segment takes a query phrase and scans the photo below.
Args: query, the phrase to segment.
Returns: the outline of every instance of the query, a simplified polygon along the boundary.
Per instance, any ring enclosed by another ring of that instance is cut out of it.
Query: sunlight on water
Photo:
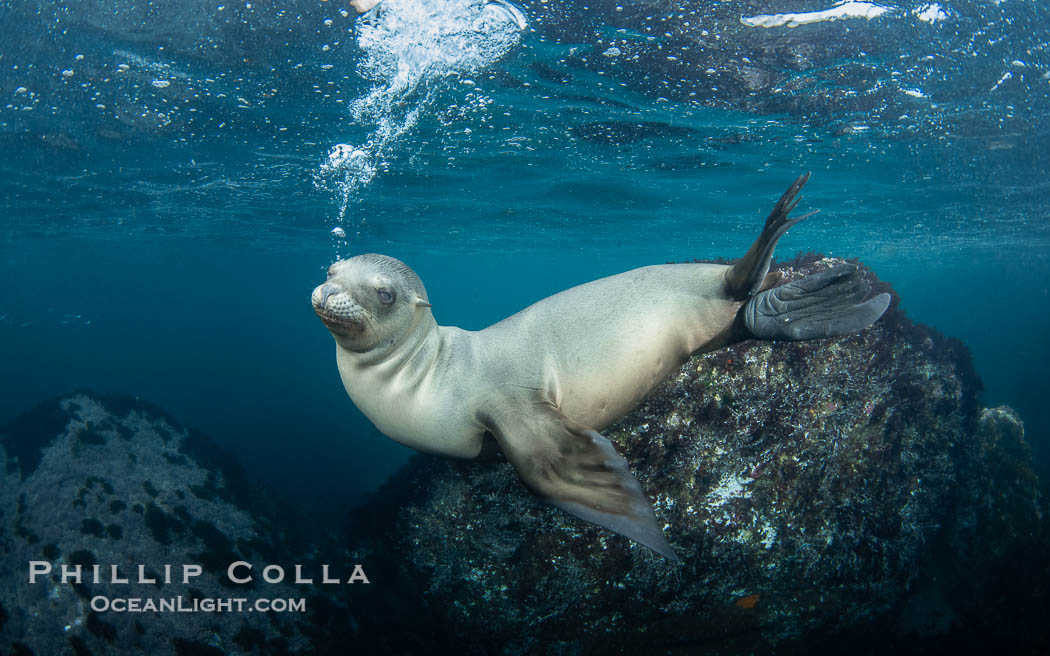
[[[358,24],[357,43],[363,54],[358,67],[358,74],[374,83],[369,91],[351,103],[350,111],[355,123],[368,128],[368,136],[362,144],[334,144],[315,177],[318,187],[333,191],[339,198],[338,224],[346,223],[349,206],[382,168],[384,160],[401,140],[432,108],[437,90],[454,78],[469,86],[473,84],[468,77],[496,61],[518,43],[525,22],[522,13],[508,2],[477,0],[386,0],[362,17]],[[336,239],[345,240],[347,231],[338,226],[331,232]],[[360,219],[352,222],[359,227],[364,221]]]

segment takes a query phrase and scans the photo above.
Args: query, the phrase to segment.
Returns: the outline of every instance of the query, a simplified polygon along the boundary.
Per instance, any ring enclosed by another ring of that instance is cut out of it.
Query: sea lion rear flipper
[[[569,419],[549,403],[542,403],[546,411],[525,413],[499,421],[486,423],[519,476],[531,490],[555,506],[581,519],[602,526],[631,539],[676,562],[681,562],[666,539],[649,502],[639,483],[630,472],[626,461],[604,436]]]
[[[745,256],[736,262],[726,274],[726,291],[730,298],[743,300],[770,286],[774,281],[767,281],[766,277],[776,244],[787,230],[804,219],[816,213],[816,210],[796,218],[790,218],[790,214],[795,208],[800,200],[797,196],[810,177],[808,172],[797,178],[779,200],[767,218],[763,231],[749,249]]]
[[[794,341],[843,335],[865,329],[881,317],[889,305],[890,295],[884,293],[862,302],[863,298],[870,292],[870,285],[855,264],[843,264],[823,272],[811,275],[762,292],[750,299],[740,311],[743,322],[751,336],[767,340],[790,340]]]

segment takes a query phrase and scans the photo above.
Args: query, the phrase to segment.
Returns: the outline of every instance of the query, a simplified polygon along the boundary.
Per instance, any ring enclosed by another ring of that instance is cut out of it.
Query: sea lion
[[[492,434],[526,486],[554,505],[578,517],[618,532],[673,560],[678,560],[655,518],[651,505],[624,460],[598,431],[616,422],[694,353],[708,351],[747,339],[802,340],[841,335],[867,328],[883,314],[890,300],[886,293],[864,301],[871,288],[855,265],[844,265],[776,287],[780,275],[767,273],[774,247],[786,230],[807,216],[790,218],[808,174],[799,177],[776,204],[763,230],[744,257],[732,266],[702,263],[649,266],[577,286],[544,299],[481,332],[436,324],[423,282],[406,264],[385,255],[365,254],[337,262],[328,269],[328,280],[312,292],[313,309],[335,337],[338,370],[349,397],[384,435],[418,450],[465,458],[478,456],[485,434]]]

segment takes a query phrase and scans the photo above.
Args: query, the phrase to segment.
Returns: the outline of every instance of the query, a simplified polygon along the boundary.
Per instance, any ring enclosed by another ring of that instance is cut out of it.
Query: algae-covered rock
[[[293,564],[303,564],[307,575],[318,576],[317,561],[322,535],[314,529],[306,539],[292,516],[282,512],[264,492],[249,484],[231,457],[156,408],[131,398],[80,393],[49,401],[0,428],[0,541],[5,575],[0,578],[0,653],[48,655],[142,653],[157,655],[242,653],[291,654],[331,653],[324,647],[345,635],[349,615],[334,586],[293,584]],[[286,612],[147,610],[146,601],[178,600],[178,609],[193,608],[203,600],[244,599],[247,606],[260,598],[305,601],[304,612]],[[237,578],[252,574],[252,583],[239,584],[227,578],[227,566],[238,561],[250,563],[253,570],[237,569]],[[265,583],[261,570],[272,563],[284,567],[287,577],[280,583]],[[346,564],[345,552],[328,545],[322,553],[340,568]],[[116,610],[103,599],[126,605],[138,598],[141,611]],[[200,565],[201,573],[184,582],[184,565]],[[80,578],[61,578],[63,566],[70,572],[80,565]],[[45,572],[30,579],[32,561]],[[325,623],[332,615],[339,618],[336,631]]]
[[[412,601],[413,626],[431,642],[481,653],[727,653],[770,648],[892,623],[919,588],[941,598],[967,590],[971,597],[988,583],[975,574],[956,586],[933,582],[930,572],[979,567],[992,572],[1020,538],[1036,536],[1041,522],[1039,491],[1024,450],[1022,424],[1009,409],[981,410],[976,399],[981,386],[963,345],[910,322],[894,305],[880,322],[857,335],[800,343],[747,342],[691,359],[621,423],[605,431],[650,496],[669,541],[685,562],[679,567],[631,541],[544,505],[524,488],[510,465],[497,456],[475,463],[419,455],[351,519],[350,538],[357,557],[382,571],[378,584]],[[390,631],[390,622],[377,613],[371,640],[388,649],[420,646],[407,631]],[[811,255],[781,267],[786,280],[830,267],[835,261]],[[942,624],[959,621],[953,599]],[[921,626],[901,625],[900,634],[924,632]]]

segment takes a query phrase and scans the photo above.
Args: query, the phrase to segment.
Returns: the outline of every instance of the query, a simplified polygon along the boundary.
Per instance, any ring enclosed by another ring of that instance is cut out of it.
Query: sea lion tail
[[[790,214],[796,207],[801,199],[798,194],[809,179],[810,172],[798,177],[778,201],[767,219],[763,230],[744,256],[733,265],[726,274],[726,290],[729,296],[736,300],[744,300],[771,286],[776,280],[767,280],[767,275],[774,250],[778,241],[788,229],[817,212],[817,210],[796,218],[790,218]]]
[[[664,535],[649,501],[637,480],[630,472],[626,461],[604,436],[569,419],[549,402],[538,402],[536,411],[516,413],[498,420],[482,419],[525,484],[533,491],[558,508],[583,520],[602,526],[631,539],[677,563],[681,562]]]
[[[863,330],[879,319],[891,303],[889,294],[883,293],[864,301],[870,290],[870,285],[856,264],[841,264],[823,272],[811,275],[759,293],[746,303],[738,316],[746,329],[745,339],[753,337],[768,340],[788,340],[795,341],[838,336]]]

